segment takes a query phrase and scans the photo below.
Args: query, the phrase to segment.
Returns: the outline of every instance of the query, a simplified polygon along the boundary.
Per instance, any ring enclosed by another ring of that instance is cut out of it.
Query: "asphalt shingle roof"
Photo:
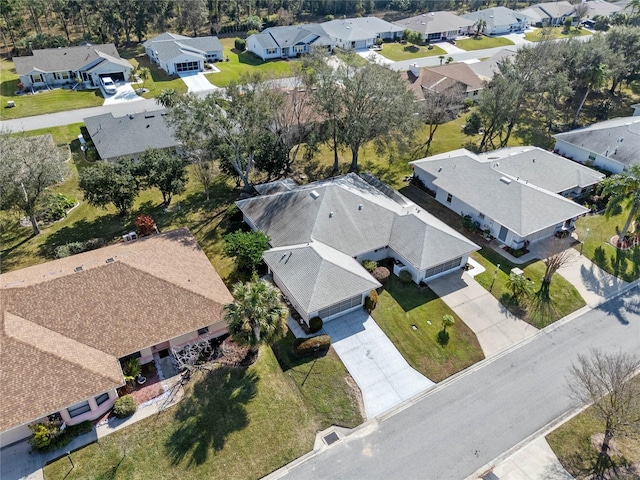
[[[494,7],[480,10],[461,15],[459,17],[475,21],[482,19],[486,21],[490,31],[495,27],[517,24],[525,16],[522,14],[514,11],[508,8],[500,6],[501,7]]]
[[[467,64],[463,63],[454,63],[456,64],[445,65],[434,67],[424,67],[419,70],[419,76],[417,77],[410,71],[404,72],[403,77],[409,82],[410,88],[416,95],[419,99],[423,99],[423,88],[437,93],[441,93],[457,85],[461,85],[465,92],[469,92],[483,88],[483,82]]]
[[[47,73],[65,71],[77,71],[93,62],[97,60],[103,60],[111,61],[118,64],[132,68],[131,64],[125,60],[120,58],[119,54],[116,48],[113,44],[102,44],[98,45],[88,45],[72,47],[34,50],[32,56],[16,57],[12,58],[18,75],[25,75],[34,71],[34,70]]]
[[[424,34],[453,31],[462,28],[471,26],[475,23],[468,19],[460,17],[450,12],[444,11],[436,11],[403,19],[392,23],[405,29],[409,29]]]
[[[185,53],[199,57],[204,58],[203,53],[210,52],[222,52],[223,48],[218,38],[214,36],[196,37],[188,37],[166,32],[143,43],[146,48],[152,48],[156,53],[157,58],[163,62],[169,62],[175,58]]]

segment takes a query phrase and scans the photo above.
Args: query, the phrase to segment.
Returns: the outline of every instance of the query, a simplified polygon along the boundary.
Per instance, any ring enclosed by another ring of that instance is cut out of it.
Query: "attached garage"
[[[123,72],[111,72],[113,73],[99,74],[99,78],[110,77],[115,82],[119,81],[121,82],[125,82],[125,76]]]
[[[200,71],[200,62],[198,61],[193,61],[189,62],[175,63],[175,71],[178,73],[192,71]]]

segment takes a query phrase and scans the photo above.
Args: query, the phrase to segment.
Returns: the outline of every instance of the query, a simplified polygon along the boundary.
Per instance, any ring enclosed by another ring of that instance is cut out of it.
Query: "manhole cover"
[[[339,438],[336,432],[332,432],[324,437],[324,441],[329,445],[339,440]]]

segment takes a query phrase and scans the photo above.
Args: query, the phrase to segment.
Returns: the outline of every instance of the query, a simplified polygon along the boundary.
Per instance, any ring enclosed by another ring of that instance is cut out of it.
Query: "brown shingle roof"
[[[403,77],[408,83],[410,90],[414,92],[419,99],[423,99],[423,88],[437,93],[441,93],[459,84],[464,87],[465,92],[481,89],[484,86],[482,81],[467,64],[461,63],[456,63],[452,64],[428,68],[421,68],[418,78],[410,71],[404,72]]]
[[[59,260],[0,275],[0,300],[2,304],[2,331],[0,335],[2,362],[0,401],[0,431],[34,419],[124,384],[117,359],[126,355],[218,322],[223,322],[223,305],[232,301],[232,296],[188,230],[181,229],[131,242],[121,243]]]

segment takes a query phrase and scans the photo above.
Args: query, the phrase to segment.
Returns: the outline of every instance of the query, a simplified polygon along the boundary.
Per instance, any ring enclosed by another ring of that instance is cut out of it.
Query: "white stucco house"
[[[236,202],[251,229],[263,231],[270,239],[270,248],[263,257],[275,282],[295,309],[305,321],[317,315],[326,321],[362,306],[367,295],[381,285],[360,265],[363,260],[394,259],[394,274],[406,269],[410,272],[414,282],[419,283],[461,268],[467,263],[469,254],[479,247],[409,200],[372,177],[350,174],[304,185],[289,181],[277,182],[256,187],[261,195]]]
[[[459,17],[473,21],[475,24],[479,20],[484,20],[486,25],[481,32],[487,35],[500,35],[512,33],[521,33],[530,27],[530,17],[505,7],[500,6],[479,10],[461,15]]]
[[[214,36],[198,37],[188,37],[168,32],[166,32],[144,42],[145,53],[153,63],[155,63],[168,74],[172,75],[185,72],[204,71],[204,64],[224,60],[223,48],[218,38]]]
[[[537,26],[562,26],[567,18],[571,18],[574,24],[575,7],[566,0],[561,0],[563,1],[539,3],[531,6],[518,12],[529,17],[532,25]]]
[[[554,135],[556,141],[554,152],[573,160],[589,165],[593,165],[613,173],[619,173],[633,163],[640,163],[640,117],[636,116],[622,117],[596,123],[586,127]]]
[[[125,384],[120,362],[135,357],[143,364],[154,362],[158,364],[171,355],[171,350],[199,340],[213,339],[227,333],[223,306],[233,301],[232,296],[191,234],[186,228],[144,238],[115,244],[91,251],[0,275],[0,291],[3,327],[0,333],[0,448],[30,437],[29,425],[42,421],[52,415],[58,415],[67,426],[101,417],[111,408],[118,397],[117,389]]]
[[[101,77],[110,77],[115,81],[128,81],[133,67],[127,60],[120,58],[116,47],[112,44],[92,45],[88,44],[83,46],[34,50],[32,55],[13,58],[16,70],[24,89],[35,89],[48,88],[65,85],[72,86],[79,80],[82,85],[89,87],[99,87]]]
[[[411,162],[415,175],[434,196],[436,200],[462,216],[468,215],[484,230],[507,246],[516,249],[551,236],[560,229],[571,229],[576,219],[590,210],[570,200],[598,183],[605,175],[536,147],[512,147],[477,155],[465,149],[460,149]]]
[[[393,22],[396,25],[402,28],[417,32],[421,34],[424,42],[433,42],[454,39],[458,36],[468,35],[475,31],[473,25],[476,22],[447,11],[435,11],[407,18]]]

